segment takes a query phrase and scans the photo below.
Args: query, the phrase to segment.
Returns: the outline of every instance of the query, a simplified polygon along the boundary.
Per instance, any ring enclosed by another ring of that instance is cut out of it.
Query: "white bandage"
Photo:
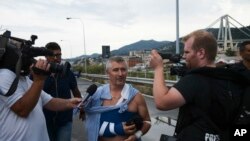
[[[149,124],[150,125],[151,125],[151,121],[142,121]]]
[[[137,131],[134,135],[135,135],[137,139],[140,139],[143,134],[141,130]]]

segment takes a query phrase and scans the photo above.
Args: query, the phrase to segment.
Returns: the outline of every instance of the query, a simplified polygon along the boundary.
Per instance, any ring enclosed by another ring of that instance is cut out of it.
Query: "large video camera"
[[[31,36],[31,40],[26,40],[14,37],[11,37],[11,31],[7,31],[0,35],[0,68],[5,68],[10,70],[19,75],[19,74],[23,76],[28,75],[30,72],[30,68],[29,68],[31,64],[36,62],[37,61],[33,58],[35,57],[40,56],[54,56],[53,52],[49,50],[44,47],[34,47],[32,46],[37,38],[37,36],[33,35]],[[70,64],[67,62],[62,65],[61,65],[54,63],[50,63],[50,67],[49,72],[45,73],[45,74],[54,73],[61,73],[65,74],[70,68]],[[39,70],[38,69],[38,73],[44,72]]]
[[[186,64],[181,62],[181,59],[183,57],[179,54],[175,54],[165,53],[159,52],[159,54],[162,58],[163,59],[167,59],[171,62],[173,63],[171,67],[170,68],[170,75],[173,75],[184,76],[187,70]]]

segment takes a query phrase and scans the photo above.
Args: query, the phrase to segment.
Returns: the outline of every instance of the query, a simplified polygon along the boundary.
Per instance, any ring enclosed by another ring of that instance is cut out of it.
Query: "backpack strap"
[[[12,95],[16,91],[19,80],[20,74],[22,63],[22,53],[20,52],[18,52],[18,56],[19,58],[16,64],[16,68],[15,73],[16,71],[16,77],[12,83],[12,84],[8,91],[4,96],[6,96],[7,97]]]
[[[218,67],[214,68],[210,67],[200,67],[202,68],[193,69],[189,71],[188,71],[186,75],[191,74],[199,74],[214,78],[226,80],[233,81],[237,83],[245,85],[249,85],[250,84],[250,80],[249,80],[243,75],[237,71],[229,68],[222,68]]]
[[[4,96],[6,96],[7,97],[12,95],[16,90],[18,84],[19,78],[20,77],[16,77],[12,83],[12,84],[8,91]]]

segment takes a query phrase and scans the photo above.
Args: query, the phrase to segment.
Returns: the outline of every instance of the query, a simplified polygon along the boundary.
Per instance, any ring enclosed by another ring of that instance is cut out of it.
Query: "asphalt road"
[[[172,122],[170,123],[174,125],[176,124],[176,120],[175,119],[177,118],[178,110],[162,111],[157,110],[155,107],[154,101],[153,101],[152,97],[149,97],[145,96],[145,98],[149,111],[152,123],[151,129],[149,130],[147,134],[142,137],[142,140],[145,141],[159,141],[160,137],[160,136],[162,133],[170,135],[173,135],[175,127],[171,125],[166,124],[166,122]],[[87,141],[86,135],[84,127],[85,122],[80,120],[79,119],[77,114],[74,118],[73,124],[72,137],[72,141]],[[76,80],[78,81],[78,86],[80,90],[82,95],[84,95],[86,90],[88,87],[88,86],[92,84],[92,82],[85,80],[80,78],[80,79]]]

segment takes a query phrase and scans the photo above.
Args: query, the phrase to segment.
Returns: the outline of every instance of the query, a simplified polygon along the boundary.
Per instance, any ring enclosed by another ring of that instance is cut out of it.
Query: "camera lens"
[[[63,63],[65,64],[61,64],[53,63],[51,61],[50,66],[50,72],[55,73],[62,73],[60,74],[64,75],[69,71],[70,67],[70,63],[68,62]]]

